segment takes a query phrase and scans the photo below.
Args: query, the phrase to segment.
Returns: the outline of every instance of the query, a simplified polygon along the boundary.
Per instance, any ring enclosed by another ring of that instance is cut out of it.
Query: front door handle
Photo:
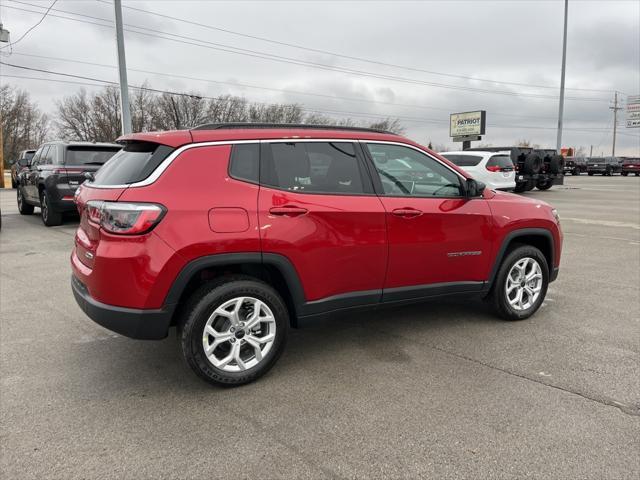
[[[282,216],[298,216],[306,214],[308,210],[304,208],[295,206],[284,206],[282,207],[274,207],[270,208],[269,212],[271,215]]]
[[[393,215],[405,218],[412,218],[420,216],[423,212],[419,210],[411,208],[397,208],[399,209],[394,209],[392,212]]]

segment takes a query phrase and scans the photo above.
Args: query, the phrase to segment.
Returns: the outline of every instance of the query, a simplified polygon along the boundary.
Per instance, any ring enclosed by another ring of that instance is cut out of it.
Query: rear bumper
[[[162,339],[167,336],[174,308],[169,306],[161,309],[135,309],[113,306],[102,303],[91,297],[86,288],[76,277],[72,275],[71,282],[72,290],[77,303],[87,316],[103,327],[120,334],[135,339]]]

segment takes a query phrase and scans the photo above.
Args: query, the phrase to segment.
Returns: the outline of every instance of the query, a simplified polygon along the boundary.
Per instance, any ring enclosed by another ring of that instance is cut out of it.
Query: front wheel
[[[178,330],[178,340],[185,360],[195,373],[208,382],[216,385],[229,386],[246,384],[262,376],[272,367],[283,351],[286,341],[289,319],[286,305],[278,293],[268,285],[250,277],[234,276],[204,285],[193,294],[186,305]]]
[[[34,206],[27,203],[22,192],[22,188],[19,184],[17,187],[17,202],[18,210],[21,215],[29,215],[33,214],[34,210]]]
[[[507,320],[522,320],[528,318],[536,312],[544,300],[547,291],[549,279],[549,271],[546,259],[539,249],[528,245],[522,245],[512,250],[503,261],[496,276],[490,295],[492,306],[498,315]]]

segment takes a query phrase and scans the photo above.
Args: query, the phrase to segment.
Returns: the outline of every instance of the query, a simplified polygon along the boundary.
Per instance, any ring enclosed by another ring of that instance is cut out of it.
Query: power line
[[[316,62],[301,60],[279,55],[212,42],[192,37],[165,32],[135,25],[126,24],[135,30],[123,29],[128,32],[143,36],[158,38],[165,40],[254,58],[258,58],[275,62],[290,64],[329,71],[333,71],[353,75],[392,81],[409,84],[420,85],[463,91],[519,97],[525,97],[557,100],[558,96],[510,91],[489,90],[472,87],[432,82],[417,79],[353,69],[344,67],[339,67]],[[96,25],[113,29],[113,26],[57,15],[50,15],[58,18]],[[604,102],[609,100],[599,98],[577,97],[566,97],[567,100]],[[62,12],[106,22],[111,20],[67,11]],[[6,6],[14,9],[37,13],[32,11],[16,7]],[[147,33],[137,30],[145,30],[158,33]],[[27,4],[36,7],[37,5]]]
[[[324,109],[316,109],[299,106],[300,110],[305,112],[364,118],[379,120],[389,118],[387,115],[371,114],[360,112]],[[115,86],[117,82],[98,78],[60,72],[12,64],[0,60],[0,64],[6,65],[15,68],[68,77],[78,79],[82,79]],[[202,99],[218,100],[223,97],[215,97],[204,95],[199,95],[151,88],[151,87],[128,85],[132,89],[151,92],[151,93],[164,94]],[[400,120],[413,123],[447,125],[448,121],[444,120],[402,116],[390,116]],[[554,127],[544,127],[520,125],[509,125],[489,124],[489,126],[500,128],[509,128],[543,130],[554,130]],[[566,128],[574,132],[595,133],[603,129],[591,128]],[[29,79],[67,83],[72,82],[52,79],[33,77],[24,77]],[[250,103],[265,105],[270,105],[269,103],[253,101]],[[99,86],[95,84],[87,84],[90,86]],[[8,78],[12,75],[1,75]]]
[[[54,0],[46,10],[40,20],[31,27],[19,38],[15,42],[11,42],[7,45],[0,48],[0,50],[11,47],[11,48],[22,40],[32,31],[38,26],[42,23],[58,0]],[[39,8],[44,8],[43,6]]]
[[[351,97],[338,96],[308,92],[273,88],[242,83],[221,81],[198,77],[132,68],[128,68],[129,71],[161,76],[172,78],[177,78],[210,83],[272,91],[288,94],[310,96],[329,99],[394,106],[405,108],[419,109],[441,111],[450,113],[450,109],[411,104],[407,104],[363,99]],[[117,66],[107,64],[41,55],[21,53],[16,52],[14,55],[60,61],[114,69]],[[539,116],[501,113],[497,112],[491,112],[492,115],[522,118],[533,118],[547,120],[555,120],[554,116]]]
[[[183,23],[229,34],[261,41],[277,45],[284,46],[317,53],[383,66],[447,77],[497,84],[532,87],[536,88],[557,89],[558,86],[530,84],[525,83],[494,80],[464,75],[440,72],[402,65],[361,57],[343,54],[331,51],[309,47],[259,36],[235,31],[198,22],[135,7],[125,5],[124,8],[176,21]],[[567,90],[599,92],[604,93],[611,93],[613,90],[580,88],[571,88],[567,87]],[[97,2],[109,5],[113,4],[105,0],[96,0]],[[26,3],[15,0],[18,3]]]

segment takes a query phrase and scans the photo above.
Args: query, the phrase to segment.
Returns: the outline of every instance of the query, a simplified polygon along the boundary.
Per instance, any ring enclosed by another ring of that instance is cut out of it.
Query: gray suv
[[[94,173],[110,158],[121,149],[121,145],[108,143],[64,142],[59,141],[44,144],[36,152],[27,168],[18,173],[17,200],[19,212],[24,215],[29,215],[33,213],[35,207],[41,207],[43,223],[47,226],[61,225],[64,212],[76,212],[76,207],[74,201],[75,190],[84,182],[86,173]]]

